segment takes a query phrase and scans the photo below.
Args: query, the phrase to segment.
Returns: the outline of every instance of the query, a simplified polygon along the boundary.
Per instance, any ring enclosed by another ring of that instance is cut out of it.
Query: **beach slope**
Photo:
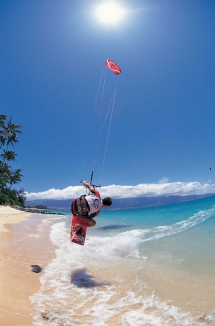
[[[0,315],[1,325],[6,326],[16,325],[17,326],[27,326],[32,325],[32,320],[31,316],[32,310],[30,303],[29,296],[33,295],[39,288],[39,278],[38,274],[32,273],[26,252],[27,248],[21,246],[20,241],[19,242],[20,236],[24,237],[26,231],[17,232],[16,226],[21,224],[19,222],[24,221],[33,214],[17,210],[10,207],[0,206]]]

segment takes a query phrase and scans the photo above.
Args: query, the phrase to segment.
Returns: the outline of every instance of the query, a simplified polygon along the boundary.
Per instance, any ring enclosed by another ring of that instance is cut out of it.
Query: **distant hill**
[[[215,196],[215,194],[208,194],[204,195],[199,195],[177,196],[169,196],[147,197],[140,197],[132,198],[114,199],[113,197],[113,202],[111,208],[112,209],[120,209],[140,207],[155,206],[177,203],[194,200],[202,198],[210,197],[211,196]],[[69,199],[63,200],[43,199],[37,200],[26,200],[26,206],[29,205],[29,206],[44,205],[50,208],[59,208],[70,209],[71,205],[71,201],[74,199],[68,200]]]

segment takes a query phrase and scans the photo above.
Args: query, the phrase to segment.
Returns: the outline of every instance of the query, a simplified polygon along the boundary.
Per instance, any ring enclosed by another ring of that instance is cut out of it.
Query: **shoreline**
[[[12,208],[9,206],[4,206],[0,205],[0,232],[9,232],[8,228],[5,227],[6,224],[18,223],[27,219],[33,213],[29,212],[21,211],[14,208]]]
[[[130,291],[135,294],[132,306],[144,319],[144,313],[150,314],[150,310],[153,306],[159,314],[163,314],[162,306],[164,303],[164,309],[170,307],[169,313],[171,318],[172,308],[179,313],[179,318],[191,320],[196,324],[204,323],[209,326],[214,317],[214,306],[215,294],[212,290],[214,283],[214,278],[208,279],[197,270],[197,274],[188,269],[193,260],[189,261],[186,269],[180,269],[181,260],[170,255],[166,255],[167,240],[163,242],[163,248],[155,242],[148,246],[144,245],[144,254],[147,258],[135,260],[137,264],[135,269],[130,258],[126,261],[123,251],[115,253],[110,246],[110,254],[113,255],[113,260],[106,259],[106,247],[110,241],[104,236],[101,240],[100,246],[95,255],[89,251],[86,256],[85,248],[81,254],[80,247],[67,246],[68,234],[67,226],[62,223],[56,223],[62,218],[39,214],[33,214],[17,211],[13,208],[0,206],[0,222],[4,230],[0,234],[0,326],[31,326],[35,322],[44,324],[56,313],[55,317],[59,324],[64,312],[69,319],[79,322],[85,315],[86,311],[78,308],[77,302],[86,297],[86,306],[91,299],[91,294],[95,293],[92,286],[91,292],[91,275],[96,287],[101,283],[105,285],[114,285],[118,292],[117,302],[131,302],[126,293]],[[57,289],[59,284],[63,285],[55,295],[60,293],[60,298],[68,294],[68,289],[65,285],[65,271],[67,275],[67,279],[71,284],[69,291],[68,301],[59,302],[58,297],[47,295],[53,292],[53,283]],[[38,274],[31,271],[31,265],[39,265],[45,270]],[[187,241],[187,237],[177,235],[177,247],[180,248],[180,244]],[[140,297],[142,298],[140,303],[145,302],[145,307],[143,311],[134,305],[138,302]],[[107,295],[105,288],[99,288],[98,294]],[[47,287],[43,288],[42,281],[48,275]],[[70,305],[74,305],[75,316],[70,313]],[[80,278],[72,280],[72,276],[80,272]],[[71,293],[73,286],[78,287],[78,292]],[[115,279],[115,270],[122,270]],[[83,287],[79,287],[77,281],[82,283],[84,279]],[[120,317],[124,314],[125,305],[121,312]],[[98,265],[101,261],[104,263],[97,269]],[[148,297],[152,301],[152,305],[147,301]],[[83,262],[86,268],[80,269]],[[170,261],[171,265],[161,263]],[[135,252],[135,256],[131,255],[131,260],[137,256]],[[107,307],[111,308],[111,304],[107,303]],[[111,286],[108,286],[107,291],[111,290]],[[159,251],[154,247],[159,246]],[[137,283],[132,283],[135,278]],[[129,243],[133,242],[132,237]],[[119,249],[116,243],[115,248]],[[96,307],[92,305],[92,310]],[[53,237],[56,241],[52,242]],[[34,300],[29,299],[33,296]]]
[[[50,258],[54,253],[53,247],[50,246],[52,250],[41,255],[41,251],[38,249],[42,242],[46,242],[47,246],[51,244],[48,236],[44,234],[42,238],[34,236],[38,229],[35,226],[43,220],[46,216],[34,214],[17,210],[8,206],[0,206],[0,267],[1,271],[0,284],[0,315],[1,325],[8,326],[12,325],[21,326],[28,326],[33,325],[32,315],[33,311],[29,297],[39,290],[40,284],[40,275],[31,271],[31,264],[38,264],[43,267],[49,262]]]

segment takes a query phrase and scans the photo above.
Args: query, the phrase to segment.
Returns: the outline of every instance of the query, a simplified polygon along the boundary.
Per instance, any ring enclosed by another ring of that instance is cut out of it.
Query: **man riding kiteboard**
[[[85,235],[85,233],[83,227],[92,227],[96,225],[96,220],[95,222],[94,217],[98,216],[101,208],[104,208],[111,205],[113,200],[109,197],[102,199],[101,198],[100,193],[89,183],[86,181],[82,182],[84,186],[89,189],[90,193],[87,195],[83,195],[80,197],[74,200],[71,205],[71,210],[74,218],[74,216],[75,216],[78,222],[78,223],[72,225],[73,231],[75,233],[78,235]]]

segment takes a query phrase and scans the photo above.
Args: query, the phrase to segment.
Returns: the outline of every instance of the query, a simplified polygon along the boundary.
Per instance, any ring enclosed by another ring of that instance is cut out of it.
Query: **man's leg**
[[[96,221],[94,219],[82,216],[77,216],[78,221],[78,225],[77,223],[74,227],[77,231],[79,229],[83,226],[88,227],[92,227],[96,225]]]

